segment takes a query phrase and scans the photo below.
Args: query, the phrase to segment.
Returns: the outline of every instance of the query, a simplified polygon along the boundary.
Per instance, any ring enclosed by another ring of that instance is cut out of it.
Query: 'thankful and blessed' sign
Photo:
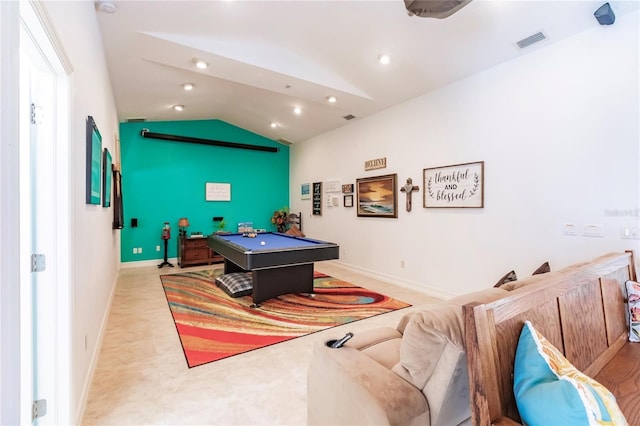
[[[484,207],[484,162],[475,162],[448,166],[424,169],[424,208],[441,207],[456,207],[479,208]]]
[[[386,168],[387,164],[386,163],[386,157],[382,158],[381,158],[365,161],[364,165],[364,169],[365,171],[377,169]]]

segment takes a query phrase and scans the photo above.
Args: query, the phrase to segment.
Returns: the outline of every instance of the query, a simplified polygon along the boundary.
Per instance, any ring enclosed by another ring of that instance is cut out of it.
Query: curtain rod
[[[147,129],[143,129],[141,132],[141,136],[145,138],[150,138],[164,140],[193,143],[217,146],[240,149],[252,150],[270,152],[279,152],[279,147],[271,147],[247,144],[205,139],[190,137],[171,135],[151,132]]]

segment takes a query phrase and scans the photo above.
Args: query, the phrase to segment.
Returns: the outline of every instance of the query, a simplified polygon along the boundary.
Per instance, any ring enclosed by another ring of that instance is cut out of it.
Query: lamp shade
[[[189,226],[189,222],[187,218],[180,218],[179,221],[178,226],[181,227],[187,227]]]

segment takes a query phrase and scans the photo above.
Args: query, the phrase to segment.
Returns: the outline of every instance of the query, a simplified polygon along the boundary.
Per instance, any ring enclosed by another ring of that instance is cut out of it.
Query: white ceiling
[[[147,121],[220,119],[272,139],[298,142],[346,124],[345,115],[352,114],[358,119],[578,33],[599,25],[592,14],[604,1],[560,1],[474,0],[455,14],[443,20],[408,16],[402,0],[362,1],[134,1],[112,0],[116,13],[97,12],[120,121],[144,117]],[[522,50],[515,47],[515,42],[542,30],[548,39]],[[634,1],[609,1],[618,17],[639,8],[640,2]],[[207,60],[211,66],[204,70],[197,69],[192,61],[196,58]],[[386,67],[376,61],[381,52],[390,54],[391,61]],[[195,90],[186,93],[180,86],[185,82],[195,83]],[[186,108],[178,113],[170,107],[180,103]],[[330,94],[339,100],[331,105],[325,100]],[[295,106],[303,108],[300,116],[292,113]],[[271,129],[270,122],[277,122],[279,127]]]

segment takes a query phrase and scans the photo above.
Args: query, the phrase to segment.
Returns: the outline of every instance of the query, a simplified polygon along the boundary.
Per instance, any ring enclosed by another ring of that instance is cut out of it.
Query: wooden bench
[[[464,306],[465,333],[470,389],[472,421],[474,425],[516,425],[521,421],[516,405],[513,390],[513,366],[518,339],[525,320],[531,321],[539,332],[558,348],[573,365],[608,388],[615,396],[620,407],[630,425],[640,425],[640,343],[628,343],[628,328],[625,281],[636,280],[633,252],[608,254],[587,263],[573,266],[558,272],[546,274],[542,280],[511,291],[508,296],[487,304],[473,303]]]

